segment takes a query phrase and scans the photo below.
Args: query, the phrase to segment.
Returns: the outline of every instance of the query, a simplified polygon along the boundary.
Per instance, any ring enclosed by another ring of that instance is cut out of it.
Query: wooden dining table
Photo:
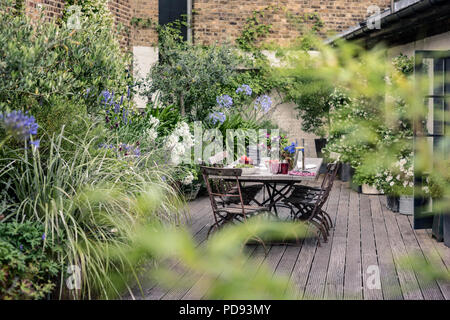
[[[283,200],[288,196],[295,184],[298,184],[305,181],[314,181],[318,179],[320,168],[323,162],[323,158],[305,158],[305,166],[314,165],[315,167],[305,171],[305,173],[309,173],[310,175],[277,174],[273,174],[268,170],[260,170],[251,174],[243,174],[238,177],[239,181],[245,183],[263,183],[267,191],[268,198],[263,200],[257,205],[266,206],[277,214],[276,204]],[[228,179],[232,180],[236,179],[236,177],[229,177]],[[226,177],[220,177],[223,179]]]

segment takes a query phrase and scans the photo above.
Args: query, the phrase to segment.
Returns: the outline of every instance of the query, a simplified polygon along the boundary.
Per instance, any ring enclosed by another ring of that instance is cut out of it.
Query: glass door
[[[422,77],[427,81],[419,83],[426,86],[426,93],[423,100],[425,105],[423,119],[416,119],[414,129],[414,149],[415,155],[419,151],[419,147],[424,145],[428,146],[431,157],[428,161],[429,165],[428,169],[417,169],[425,167],[415,164],[415,180],[416,190],[420,190],[426,184],[427,174],[432,169],[433,161],[432,156],[438,153],[443,154],[447,154],[445,137],[449,135],[446,128],[449,123],[448,119],[450,90],[450,51],[416,51],[415,56],[415,70],[416,80]],[[414,201],[414,229],[420,229],[431,228],[433,223],[433,217],[437,213],[430,198],[423,195],[423,192],[415,192]]]

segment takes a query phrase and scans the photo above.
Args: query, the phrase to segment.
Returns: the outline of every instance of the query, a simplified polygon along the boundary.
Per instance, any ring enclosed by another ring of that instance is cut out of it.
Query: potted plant
[[[376,176],[372,173],[366,170],[365,171],[363,167],[359,167],[355,170],[355,174],[352,178],[352,182],[356,184],[361,186],[361,191],[364,195],[365,194],[377,195],[382,193],[383,192],[379,190],[376,185]]]
[[[432,232],[433,236],[439,241],[444,241],[444,244],[448,247],[450,247],[450,214],[441,200],[445,199],[445,189],[449,182],[449,177],[444,177],[436,174],[432,174],[427,177],[421,191],[425,197],[429,197],[431,199],[431,205],[429,210],[434,213]]]
[[[398,212],[407,215],[412,215],[414,212],[414,205],[413,190],[414,184],[413,180],[414,174],[413,170],[412,157],[409,155],[405,157],[402,157],[389,168],[376,174],[375,185],[386,194],[388,195],[388,206],[396,208],[396,201],[398,198]]]

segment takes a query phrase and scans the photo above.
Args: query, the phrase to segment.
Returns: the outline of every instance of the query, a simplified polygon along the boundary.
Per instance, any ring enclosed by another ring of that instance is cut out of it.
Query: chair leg
[[[323,225],[326,230],[328,235],[329,235],[329,233],[330,227],[327,219],[320,213],[316,216],[318,216],[318,221]]]
[[[207,233],[207,237],[206,237],[208,240],[211,232],[214,228],[218,228],[218,224],[216,223],[214,223],[209,229]]]
[[[315,221],[311,220],[309,220],[309,223],[313,224],[319,231],[322,236],[324,240],[324,242],[327,242],[328,240],[327,234],[325,230],[322,225]]]
[[[328,213],[326,211],[322,210],[321,210],[321,212],[326,218],[329,223],[331,229],[332,227],[333,229],[333,225],[332,220]]]

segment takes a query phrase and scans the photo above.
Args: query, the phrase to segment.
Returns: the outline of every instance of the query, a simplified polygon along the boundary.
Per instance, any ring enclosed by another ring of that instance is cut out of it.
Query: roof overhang
[[[347,30],[327,40],[326,43],[332,44],[339,39],[343,39],[351,41],[358,41],[368,48],[375,46],[376,44],[383,43],[387,45],[397,45],[407,43],[437,34],[443,33],[450,30],[450,1],[446,0],[402,0],[394,3],[394,8],[385,10],[374,16],[372,16],[358,25]],[[373,27],[373,21],[379,21],[381,26],[378,29]]]

